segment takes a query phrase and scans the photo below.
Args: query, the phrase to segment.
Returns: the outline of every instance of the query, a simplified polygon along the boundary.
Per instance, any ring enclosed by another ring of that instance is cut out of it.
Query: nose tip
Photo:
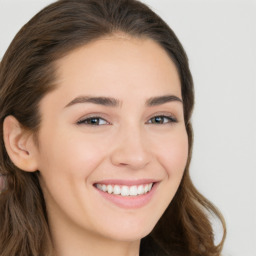
[[[112,152],[111,157],[111,161],[113,165],[118,166],[124,166],[129,167],[129,168],[134,170],[138,169],[142,169],[146,167],[150,161],[151,157],[150,156],[149,149],[145,144],[145,139],[142,138],[138,136],[133,136],[133,138],[128,137],[124,140],[120,141]]]
[[[126,166],[130,168],[135,170],[138,169],[143,169],[147,165],[149,161],[145,155],[145,154],[142,155],[141,153],[139,154],[135,152],[126,152],[119,150],[112,156],[111,160],[113,165],[120,166]]]
[[[112,162],[114,165],[121,166],[126,166],[130,168],[130,169],[134,169],[134,170],[138,169],[142,169],[146,166],[148,162],[145,158],[146,157],[139,155],[135,155],[134,153],[134,156],[130,155],[131,156],[127,156],[127,153],[125,153],[126,156],[120,154],[123,154],[123,152],[118,152],[119,155],[115,154],[115,157],[112,157]]]

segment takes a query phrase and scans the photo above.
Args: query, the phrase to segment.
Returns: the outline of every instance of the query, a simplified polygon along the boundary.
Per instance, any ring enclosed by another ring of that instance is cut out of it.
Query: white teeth
[[[121,193],[121,189],[120,186],[116,185],[114,187],[114,194],[119,195]]]
[[[145,192],[146,194],[149,190],[149,188],[148,184],[144,187]]]
[[[108,185],[107,187],[107,191],[110,195],[113,191],[113,187],[110,185]]]
[[[149,184],[135,186],[137,185],[129,186],[122,185],[124,186],[116,185],[114,185],[96,184],[96,187],[100,190],[107,193],[112,194],[124,196],[135,196],[144,194],[148,192],[152,189],[153,183],[149,183]]]
[[[137,194],[137,186],[131,186],[130,189],[130,196],[136,196]]]
[[[102,186],[102,191],[106,192],[107,191],[107,187],[104,183]]]
[[[143,185],[140,185],[138,188],[137,193],[140,195],[145,193]]]
[[[127,186],[122,186],[121,193],[122,196],[129,196],[129,187]]]

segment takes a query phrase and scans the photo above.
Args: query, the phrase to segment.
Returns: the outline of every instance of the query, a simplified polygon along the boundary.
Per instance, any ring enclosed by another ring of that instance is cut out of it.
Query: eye
[[[148,122],[148,123],[153,124],[162,124],[173,123],[177,123],[177,119],[171,116],[159,115],[161,116],[155,116],[151,118]]]
[[[78,121],[77,124],[80,125],[80,124],[91,125],[96,126],[105,125],[109,124],[106,120],[100,117],[88,117],[90,118],[86,118]]]

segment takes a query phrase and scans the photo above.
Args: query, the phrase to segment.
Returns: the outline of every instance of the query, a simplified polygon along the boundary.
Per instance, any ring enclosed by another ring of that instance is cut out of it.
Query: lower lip
[[[151,190],[145,194],[141,195],[133,196],[124,196],[112,194],[106,193],[108,192],[104,192],[95,187],[95,188],[100,194],[105,199],[111,202],[119,207],[129,209],[133,209],[140,208],[148,204],[152,198],[156,190],[158,183],[154,183],[154,184]]]

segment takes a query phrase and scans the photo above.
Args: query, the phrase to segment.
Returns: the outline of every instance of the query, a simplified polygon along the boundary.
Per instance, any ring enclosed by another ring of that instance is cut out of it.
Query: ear
[[[28,172],[32,172],[37,171],[37,153],[38,151],[33,137],[33,133],[25,130],[16,118],[12,116],[7,116],[4,121],[3,126],[4,143],[8,154],[13,163],[20,169]]]

